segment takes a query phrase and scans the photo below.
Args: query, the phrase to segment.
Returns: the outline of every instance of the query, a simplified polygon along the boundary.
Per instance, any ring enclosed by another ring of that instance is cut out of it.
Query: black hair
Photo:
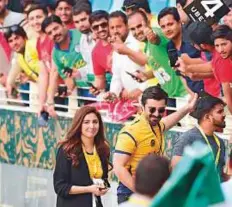
[[[189,36],[191,40],[193,43],[198,45],[203,44],[214,45],[214,43],[211,37],[213,31],[211,26],[209,25],[205,22],[193,22],[189,24],[188,28]]]
[[[168,94],[159,86],[152,86],[148,88],[143,92],[141,102],[144,107],[148,99],[159,100],[165,100],[166,105],[167,104]]]
[[[180,16],[176,8],[174,7],[164,7],[166,8],[162,9],[158,15],[158,24],[160,21],[160,19],[167,15],[172,15],[177,22],[181,21],[180,20]]]
[[[38,10],[42,10],[45,15],[47,16],[48,15],[48,11],[45,5],[41,4],[32,4],[28,11],[25,13],[27,13],[27,17],[32,11]]]
[[[90,2],[88,1],[80,1],[82,2],[77,2],[73,7],[72,11],[72,15],[76,16],[77,15],[78,15],[83,12],[84,12],[89,15],[92,13],[92,7]]]
[[[27,39],[27,35],[24,29],[19,25],[13,25],[9,27],[6,27],[4,30],[4,36],[8,43],[9,38],[14,34],[22,37]]]
[[[138,165],[136,170],[135,179],[135,189],[138,193],[146,196],[153,197],[157,194],[163,185],[169,177],[171,172],[170,168],[170,164],[169,160],[165,157],[153,154],[149,154],[151,155],[148,155],[144,158],[142,160]]]
[[[198,123],[200,123],[205,115],[209,113],[215,106],[220,104],[224,106],[226,105],[223,101],[222,99],[212,96],[206,92],[205,91],[201,91],[198,95],[199,97],[197,101],[196,106],[194,111],[190,113],[190,115],[198,120]]]
[[[46,28],[52,23],[54,22],[59,24],[62,25],[63,25],[61,20],[59,16],[53,14],[53,15],[50,16],[45,18],[46,19],[42,22],[41,29],[45,34],[45,32]]]
[[[128,23],[128,20],[126,14],[121,11],[117,10],[119,11],[115,11],[111,13],[110,12],[109,19],[114,18],[116,18],[121,17],[125,25],[129,24]]]
[[[225,25],[221,25],[213,32],[212,37],[213,41],[214,41],[219,38],[222,38],[228,40],[232,42],[232,31],[229,26]]]
[[[130,8],[130,7],[134,9],[134,10],[143,9],[145,9],[143,10],[147,13],[151,13],[151,11],[148,0],[126,0],[123,2],[123,6],[122,8],[125,12],[126,8]]]
[[[129,19],[134,16],[134,15],[139,14],[143,17],[145,23],[148,24],[148,20],[147,16],[144,12],[140,10],[135,10],[137,11],[133,11],[129,16],[128,14],[128,19]]]
[[[179,4],[183,7],[185,7],[185,6],[187,2],[187,0],[176,0],[176,5]]]
[[[109,17],[109,13],[104,10],[97,10],[93,12],[92,12],[89,18],[89,21],[92,26],[92,24],[93,22],[98,21],[102,19],[106,19],[108,22]]]
[[[74,0],[57,0],[55,6],[55,8],[57,8],[60,2],[65,2],[71,6],[74,6],[75,2],[74,4]]]

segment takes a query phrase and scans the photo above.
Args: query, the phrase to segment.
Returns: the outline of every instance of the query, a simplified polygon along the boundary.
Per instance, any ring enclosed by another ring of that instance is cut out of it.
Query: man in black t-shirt
[[[217,136],[214,132],[220,129],[225,128],[225,116],[224,109],[225,103],[221,99],[211,96],[208,94],[204,93],[204,95],[200,95],[199,100],[198,98],[196,109],[190,115],[197,119],[199,126],[195,127],[192,129],[184,133],[179,137],[175,140],[174,145],[172,163],[173,167],[179,162],[183,155],[184,149],[187,145],[192,145],[196,141],[201,141],[207,145],[212,150],[215,162],[217,168],[222,181],[223,181],[223,168],[225,164],[225,145],[222,139]]]

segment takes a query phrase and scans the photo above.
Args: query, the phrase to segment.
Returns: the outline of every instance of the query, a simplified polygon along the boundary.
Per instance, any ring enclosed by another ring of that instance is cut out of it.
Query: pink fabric
[[[120,100],[118,100],[113,103],[103,102],[97,102],[89,105],[94,107],[98,110],[107,110],[108,112],[108,117],[111,121],[118,122],[122,122],[127,120],[128,118],[137,113],[137,108],[134,104],[138,103],[136,102],[138,101],[130,100],[124,101]]]
[[[11,55],[11,50],[9,46],[9,45],[4,37],[3,33],[0,32],[0,43],[5,52],[5,53],[7,57],[8,61],[10,61]]]

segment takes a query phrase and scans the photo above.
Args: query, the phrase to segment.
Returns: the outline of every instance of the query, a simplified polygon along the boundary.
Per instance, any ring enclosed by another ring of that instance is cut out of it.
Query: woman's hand
[[[90,186],[89,187],[89,191],[95,195],[97,196],[101,196],[105,194],[107,192],[108,192],[109,189],[105,188],[107,189],[103,189],[99,188],[99,186],[94,184]]]

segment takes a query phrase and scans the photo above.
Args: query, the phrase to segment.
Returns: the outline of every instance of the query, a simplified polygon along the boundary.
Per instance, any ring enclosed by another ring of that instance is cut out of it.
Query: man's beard
[[[86,34],[88,34],[92,31],[89,29],[84,29],[86,30],[82,30],[81,33]]]
[[[216,121],[215,120],[214,118],[213,121],[214,126],[217,126],[215,127],[223,129],[227,126],[226,125],[225,121],[220,122]]]
[[[6,12],[6,9],[4,7],[0,12],[0,16],[4,16]]]

